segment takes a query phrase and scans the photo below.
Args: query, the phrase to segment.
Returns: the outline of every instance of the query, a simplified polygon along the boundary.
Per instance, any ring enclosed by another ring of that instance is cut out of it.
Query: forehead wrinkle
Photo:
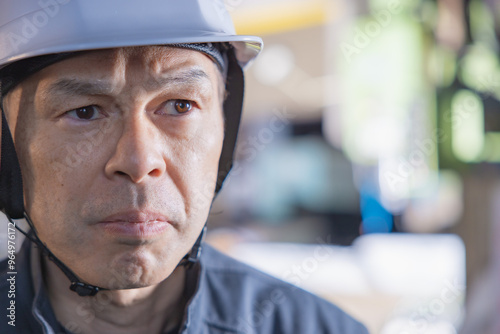
[[[123,87],[125,79],[126,55],[121,49],[114,49],[111,55],[103,57],[97,65],[99,69],[102,68],[99,77],[86,76],[80,77],[71,77],[63,78],[50,85],[47,91],[49,94],[78,95],[84,96],[99,95],[110,95]],[[80,56],[84,56],[87,54],[83,54]]]
[[[47,91],[50,95],[78,95],[82,96],[95,95],[108,95],[116,90],[116,85],[100,80],[73,79],[63,78],[50,85]]]
[[[177,73],[172,74],[168,72],[161,73],[160,75],[154,75],[152,79],[147,81],[143,87],[148,91],[158,90],[162,88],[174,85],[211,85],[211,81],[209,75],[203,70],[199,68],[193,68],[188,70]]]
[[[136,63],[149,78],[144,85],[143,89],[149,91],[161,89],[173,85],[195,86],[198,84],[200,87],[213,88],[213,83],[210,76],[211,71],[196,63],[193,64],[193,59],[189,55],[196,54],[200,54],[208,59],[217,70],[218,75],[221,76],[216,63],[209,56],[198,51],[166,46],[150,46],[146,47],[132,47],[124,48],[123,51],[128,57],[130,62],[133,59],[139,60]]]

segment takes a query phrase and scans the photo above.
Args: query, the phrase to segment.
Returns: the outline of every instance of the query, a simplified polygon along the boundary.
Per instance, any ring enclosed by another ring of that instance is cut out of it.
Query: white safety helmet
[[[222,0],[57,0],[2,0],[0,7],[0,69],[12,62],[31,57],[48,54],[86,50],[132,46],[155,45],[184,43],[230,42],[235,48],[238,61],[242,67],[256,57],[262,48],[262,40],[258,37],[236,35],[231,18]]]
[[[91,50],[135,46],[160,45],[181,45],[189,48],[189,45],[224,45],[227,98],[224,103],[225,123],[225,133],[222,152],[219,163],[219,177],[217,182],[216,193],[220,190],[222,184],[232,165],[233,153],[240,122],[244,83],[242,69],[258,55],[264,45],[260,37],[236,35],[232,21],[223,0],[0,0],[0,92],[5,92],[2,88],[3,73],[23,62],[47,56]],[[11,135],[3,112],[0,172],[0,209],[11,219],[26,217],[32,226],[28,216],[24,211],[22,184],[21,174]],[[103,289],[81,282],[67,266],[60,262],[38,238],[33,228],[34,235],[27,235],[31,240],[38,244],[51,260],[55,262],[72,282],[71,289],[82,295],[93,295]],[[203,231],[191,252],[184,260],[193,263],[199,254]]]

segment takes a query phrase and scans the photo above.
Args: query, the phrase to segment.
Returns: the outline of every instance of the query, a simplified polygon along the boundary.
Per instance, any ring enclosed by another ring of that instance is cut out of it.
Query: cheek
[[[100,157],[101,151],[93,149],[91,144],[86,138],[76,141],[55,131],[54,128],[46,128],[32,134],[29,144],[20,156],[20,160],[22,168],[25,194],[25,204],[33,219],[44,221],[50,215],[51,220],[68,221],[68,214],[75,215],[78,211],[79,204],[86,202],[85,195],[92,187],[92,180],[96,180],[98,168],[101,164]],[[39,135],[45,133],[49,135]]]
[[[61,190],[67,188],[69,181],[77,181],[68,177],[71,172],[79,166],[76,164],[68,164],[67,161],[75,158],[67,151],[68,146],[63,144],[64,140],[55,140],[49,137],[35,137],[29,146],[27,150],[20,155],[20,161],[23,173],[23,179],[25,183],[26,204],[31,206],[35,202],[45,201],[50,193],[51,201],[58,200],[64,194],[60,194]]]
[[[24,133],[20,130],[16,135],[16,143],[18,156],[23,178],[23,186],[26,210],[29,214],[36,226],[39,234],[43,241],[53,245],[53,236],[63,236],[68,239],[72,227],[68,228],[69,223],[62,224],[57,222],[69,222],[64,217],[64,210],[68,203],[68,199],[74,198],[68,192],[60,175],[64,175],[58,168],[58,163],[65,154],[61,140],[55,140],[49,136],[45,135],[41,135],[41,133],[51,133],[37,127],[31,126],[32,131]]]
[[[16,133],[16,148],[23,178],[23,184],[26,208],[30,211],[34,203],[40,200],[44,200],[47,196],[40,195],[45,191],[45,194],[53,194],[53,188],[55,185],[51,180],[55,173],[53,166],[51,157],[53,152],[58,152],[60,148],[56,147],[50,148],[52,144],[50,139],[44,136],[40,136],[35,127],[30,127],[35,130],[28,132],[23,130],[29,126],[21,126]]]
[[[218,174],[218,165],[220,154],[222,149],[223,133],[223,123],[222,117],[215,121],[205,123],[192,133],[181,153],[175,159],[178,161],[182,161],[179,165],[179,177],[183,182],[184,186],[179,186],[186,203],[186,213],[192,220],[194,215],[199,215],[201,220],[205,220],[213,198]]]

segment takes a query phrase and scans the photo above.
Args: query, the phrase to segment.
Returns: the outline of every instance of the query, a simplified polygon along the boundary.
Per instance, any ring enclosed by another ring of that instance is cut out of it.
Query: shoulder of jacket
[[[274,326],[278,320],[281,324],[283,332],[292,333],[318,331],[317,333],[367,334],[365,327],[334,304],[291,284],[269,275],[219,252],[208,245],[204,245],[201,262],[204,267],[207,292],[214,303],[218,303],[218,309],[227,313],[232,312],[239,314],[238,323],[249,323],[262,320],[262,326]]]

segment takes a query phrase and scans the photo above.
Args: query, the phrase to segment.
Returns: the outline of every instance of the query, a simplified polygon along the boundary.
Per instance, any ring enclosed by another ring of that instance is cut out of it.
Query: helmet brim
[[[224,35],[219,37],[212,35],[203,38],[190,36],[167,36],[164,38],[151,38],[151,36],[143,36],[139,35],[135,36],[111,36],[107,35],[99,36],[95,36],[79,40],[72,39],[71,41],[63,42],[60,40],[54,41],[54,45],[50,45],[40,48],[35,44],[31,51],[26,49],[24,53],[5,59],[0,59],[0,69],[12,63],[20,60],[44,55],[69,52],[94,50],[136,46],[165,45],[181,43],[211,43],[228,42],[234,46],[236,58],[240,66],[244,68],[254,60],[259,54],[263,47],[263,42],[261,38],[254,36],[239,36],[241,35],[230,36]]]

